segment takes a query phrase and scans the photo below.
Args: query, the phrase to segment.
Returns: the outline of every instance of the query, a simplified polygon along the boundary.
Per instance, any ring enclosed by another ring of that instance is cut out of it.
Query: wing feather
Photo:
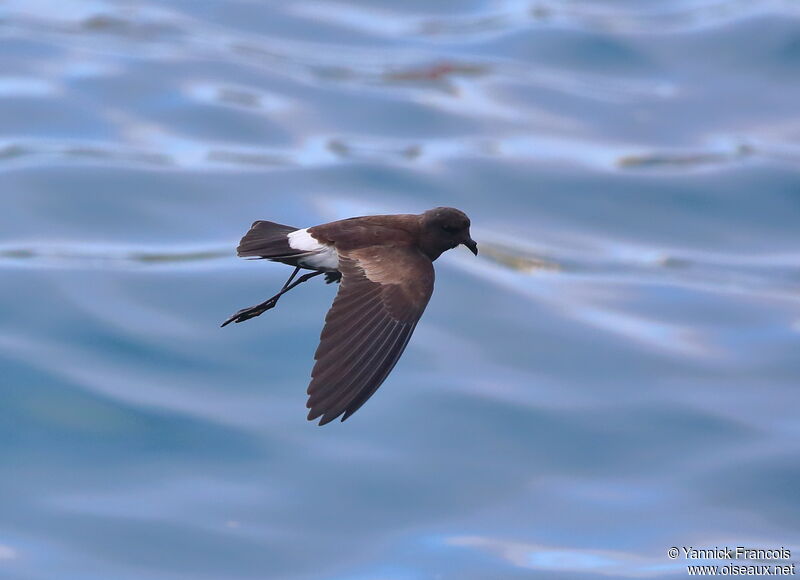
[[[380,315],[383,309],[379,300],[370,300],[363,304],[358,304],[353,307],[353,314],[347,318],[340,321],[336,321],[326,324],[326,334],[321,339],[320,350],[315,354],[318,358],[325,354],[328,350],[332,350],[342,346],[351,340],[354,332],[368,328],[369,323],[376,315]]]
[[[343,381],[351,381],[361,362],[375,351],[382,339],[386,335],[394,321],[381,316],[366,322],[355,338],[341,343],[331,350],[331,357],[341,357],[334,365],[329,365],[313,376],[319,379],[320,383],[327,385],[328,390],[332,390]]]
[[[392,359],[392,353],[399,349],[401,353],[413,328],[404,324],[401,329],[386,336],[380,348],[369,361],[369,364],[362,365],[349,384],[345,386],[342,392],[323,421],[335,419],[339,414],[350,410],[355,411],[354,405],[362,396],[364,403],[373,393],[384,380],[395,364],[397,359]]]
[[[350,403],[342,419],[343,422],[346,419],[361,407],[374,393],[380,385],[386,378],[391,371],[394,365],[388,362],[382,368],[380,373],[372,382],[372,387],[364,390]],[[402,352],[405,348],[411,337],[414,327],[407,329],[402,337],[402,342],[398,348]]]
[[[320,418],[321,426],[342,415],[342,421],[351,415],[372,396],[394,367],[405,348],[432,294],[434,278],[433,266],[430,260],[413,247],[376,246],[344,252],[339,250],[339,267],[342,279],[338,294],[326,317],[308,391],[309,420]]]
[[[374,335],[374,346],[363,349],[357,358],[351,362],[343,373],[327,379],[323,378],[322,380],[328,382],[328,388],[315,404],[326,406],[325,416],[323,421],[327,422],[337,417],[354,397],[357,392],[364,388],[365,379],[368,379],[375,360],[385,357],[388,352],[382,348],[388,343],[392,343],[396,321],[390,321],[382,325],[379,332]]]

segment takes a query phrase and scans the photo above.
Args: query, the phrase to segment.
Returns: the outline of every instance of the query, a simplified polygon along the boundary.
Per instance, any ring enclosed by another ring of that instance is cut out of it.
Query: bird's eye
[[[444,231],[449,233],[453,233],[457,232],[459,228],[456,227],[451,225],[443,225],[441,226]]]

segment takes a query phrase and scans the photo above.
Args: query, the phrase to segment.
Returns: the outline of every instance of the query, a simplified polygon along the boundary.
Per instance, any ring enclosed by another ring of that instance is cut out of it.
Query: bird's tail
[[[237,253],[239,257],[278,258],[288,258],[304,252],[289,247],[287,235],[294,232],[297,228],[268,221],[259,220],[253,223],[250,229],[240,242],[237,248]]]

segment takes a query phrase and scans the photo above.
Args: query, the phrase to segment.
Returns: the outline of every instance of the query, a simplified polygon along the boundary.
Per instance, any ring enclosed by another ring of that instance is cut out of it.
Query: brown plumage
[[[275,306],[281,295],[305,280],[323,273],[329,282],[341,280],[341,286],[325,321],[308,390],[309,421],[322,417],[319,424],[323,425],[340,416],[345,420],[364,404],[383,382],[394,367],[405,348],[433,292],[434,270],[432,262],[447,250],[463,244],[477,255],[477,246],[470,236],[470,220],[464,213],[454,208],[436,208],[419,215],[388,215],[357,217],[328,223],[302,230],[266,221],[255,222],[238,247],[239,256],[264,258],[296,266],[295,271],[279,293],[262,304],[239,311],[222,325],[247,320]],[[292,283],[293,278],[301,268],[315,270]]]

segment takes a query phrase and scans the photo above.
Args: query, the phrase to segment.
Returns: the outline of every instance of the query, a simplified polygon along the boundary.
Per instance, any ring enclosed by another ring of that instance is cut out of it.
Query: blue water
[[[800,6],[795,0],[611,0],[458,2],[185,0],[2,0],[0,12],[0,578],[16,580],[462,580],[686,577],[686,559],[667,559],[670,546],[788,547],[800,555]],[[321,428],[305,420],[305,391],[319,330],[336,288],[314,281],[286,296],[277,309],[245,324],[218,329],[225,317],[272,294],[290,273],[286,266],[236,259],[235,244],[255,218],[303,226],[366,213],[418,212],[439,205],[455,205],[470,214],[480,257],[460,248],[437,261],[437,290],[403,359],[379,392],[350,420]]]

